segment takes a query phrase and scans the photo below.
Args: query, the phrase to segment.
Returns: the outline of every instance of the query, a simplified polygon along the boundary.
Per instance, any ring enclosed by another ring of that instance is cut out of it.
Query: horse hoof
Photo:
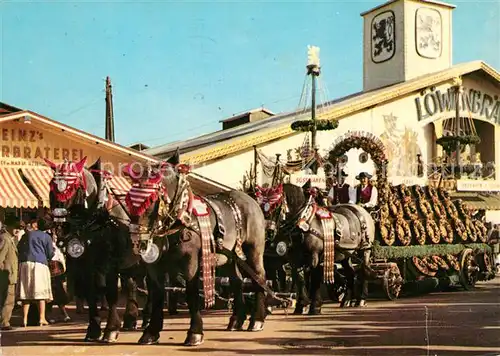
[[[145,330],[146,329],[147,329],[149,325],[149,321],[143,321],[141,327],[141,329]]]
[[[346,301],[342,301],[340,304],[340,308],[347,308],[351,306],[351,301],[349,300],[344,300]]]
[[[302,315],[304,310],[304,307],[302,306],[297,306],[294,311],[293,314],[294,315]]]
[[[137,330],[137,322],[133,321],[135,322],[129,322],[125,323],[124,321],[124,324],[122,328],[123,331],[133,331]]]
[[[101,330],[94,330],[88,329],[84,340],[86,342],[97,342],[100,340],[101,336]]]
[[[243,325],[245,321],[243,318],[243,320],[239,320],[235,317],[232,316],[226,329],[228,331],[242,331],[243,329]]]
[[[97,337],[97,335],[86,335],[84,341],[87,342],[96,342],[100,341],[101,334],[100,336],[100,333]]]
[[[366,304],[366,300],[360,300],[356,305],[356,307],[366,307],[367,303]]]
[[[102,342],[107,343],[114,343],[118,340],[119,332],[119,331],[114,330],[116,331],[105,331],[102,340]]]
[[[189,332],[188,332],[187,336],[184,342],[184,346],[198,346],[204,343],[204,338],[203,334],[197,334]]]
[[[158,344],[159,342],[160,335],[159,334],[155,335],[152,335],[146,332],[141,336],[141,337],[138,342],[138,344],[145,345],[151,345]]]
[[[262,331],[264,328],[264,322],[262,321],[251,321],[249,327],[248,326],[248,331],[257,332]]]
[[[321,313],[321,308],[310,308],[308,314],[309,315],[320,315]]]
[[[273,308],[271,307],[267,307],[266,310],[267,315],[272,315],[273,311]]]

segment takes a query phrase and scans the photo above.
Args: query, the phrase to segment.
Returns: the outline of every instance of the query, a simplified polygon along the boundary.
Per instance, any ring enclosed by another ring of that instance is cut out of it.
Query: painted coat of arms
[[[441,15],[437,10],[428,8],[419,8],[416,13],[416,48],[419,55],[426,58],[436,58],[440,57],[442,48],[442,26]]]
[[[372,21],[372,43],[371,47],[372,55],[372,61],[376,63],[380,63],[388,60],[392,58],[395,52],[395,16],[393,11],[385,11],[375,16]]]

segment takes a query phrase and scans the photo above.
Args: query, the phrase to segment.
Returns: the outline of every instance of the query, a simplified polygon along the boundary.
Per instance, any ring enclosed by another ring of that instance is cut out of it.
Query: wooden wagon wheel
[[[475,257],[475,260],[479,268],[480,274],[486,276],[486,277],[492,273],[494,269],[494,263],[493,256],[486,252],[482,252],[477,253]],[[483,278],[480,279],[483,280]]]
[[[394,300],[398,298],[402,287],[403,281],[398,265],[393,265],[384,272],[383,281],[383,289],[386,296],[390,301]]]
[[[459,275],[460,281],[465,290],[473,290],[478,279],[479,275],[479,268],[477,265],[474,254],[472,249],[466,248],[460,255],[460,268]]]

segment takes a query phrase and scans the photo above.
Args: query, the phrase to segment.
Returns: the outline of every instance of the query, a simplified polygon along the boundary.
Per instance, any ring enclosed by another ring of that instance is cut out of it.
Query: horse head
[[[132,186],[125,199],[131,220],[130,231],[133,242],[143,253],[154,236],[162,236],[172,232],[177,226],[190,225],[190,212],[193,195],[187,177],[191,168],[179,162],[179,151],[175,155],[167,160],[159,163],[146,165],[132,164],[125,167],[124,172],[132,181]]]
[[[93,207],[99,198],[99,187],[98,182],[91,172],[85,168],[86,157],[77,162],[67,161],[57,164],[45,158],[46,164],[53,170],[53,178],[49,181],[50,189],[49,197],[50,201],[51,218],[54,223],[54,228],[58,237],[58,245],[62,247],[66,246],[70,238],[74,237],[74,229],[75,225],[70,224],[70,220],[74,219],[79,222],[75,226],[81,226],[81,221],[88,217],[89,207]],[[68,254],[76,256],[82,255],[80,253],[72,251],[69,245]],[[78,251],[83,253],[83,249]]]
[[[70,211],[79,214],[87,207],[90,201],[97,199],[97,184],[94,177],[84,166],[87,159],[85,156],[83,159],[77,162],[67,161],[57,164],[47,159],[44,160],[53,172],[53,177],[49,183],[50,187],[50,206],[54,217],[61,218],[57,221],[65,221],[65,217]]]
[[[266,187],[256,186],[255,191],[255,198],[262,210],[267,220],[272,214],[273,214],[283,201],[283,185],[279,184],[278,186],[272,187]]]

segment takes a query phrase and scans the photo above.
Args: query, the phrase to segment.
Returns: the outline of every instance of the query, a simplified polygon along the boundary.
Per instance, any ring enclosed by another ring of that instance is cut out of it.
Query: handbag
[[[52,278],[63,275],[65,272],[63,264],[59,261],[54,260],[50,260],[48,265],[51,276],[51,278]]]

